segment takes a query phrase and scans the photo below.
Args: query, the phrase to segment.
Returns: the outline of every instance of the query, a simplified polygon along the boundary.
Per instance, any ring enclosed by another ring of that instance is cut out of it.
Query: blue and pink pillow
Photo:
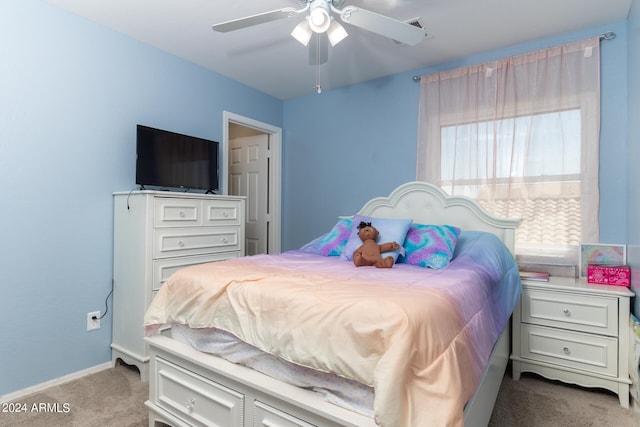
[[[350,235],[353,221],[353,218],[341,218],[334,226],[330,232],[319,237],[313,240],[302,247],[301,250],[314,253],[325,256],[337,256],[341,255],[346,245]]]
[[[460,228],[447,225],[436,226],[438,225],[412,224],[408,232],[404,241],[405,255],[399,257],[398,262],[428,267],[435,269],[439,269],[447,266],[452,259],[458,237],[461,231]]]

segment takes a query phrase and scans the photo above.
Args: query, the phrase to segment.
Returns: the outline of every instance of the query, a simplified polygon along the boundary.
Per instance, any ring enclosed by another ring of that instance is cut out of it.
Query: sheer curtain
[[[450,194],[465,195],[474,198],[490,211],[500,216],[522,218],[523,222],[516,233],[516,252],[520,258],[530,260],[549,257],[576,264],[579,242],[597,242],[599,237],[598,216],[599,194],[598,189],[599,135],[600,113],[599,38],[594,38],[530,53],[429,75],[421,76],[417,161],[417,179],[437,184]]]

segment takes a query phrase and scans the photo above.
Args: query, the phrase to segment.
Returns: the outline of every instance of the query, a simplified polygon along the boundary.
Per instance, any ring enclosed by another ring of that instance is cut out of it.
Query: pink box
[[[630,267],[626,265],[599,265],[589,264],[587,268],[587,283],[612,285],[630,287]]]

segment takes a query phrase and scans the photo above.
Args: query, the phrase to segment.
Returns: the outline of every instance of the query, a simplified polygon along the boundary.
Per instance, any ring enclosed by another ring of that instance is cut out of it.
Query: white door
[[[269,185],[269,134],[259,134],[257,135],[234,138],[229,140],[229,194],[246,196],[246,255],[268,253],[269,217],[268,189]]]

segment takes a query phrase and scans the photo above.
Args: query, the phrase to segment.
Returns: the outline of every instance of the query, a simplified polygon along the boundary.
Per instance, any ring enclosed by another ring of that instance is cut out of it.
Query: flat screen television
[[[137,125],[137,143],[136,182],[142,189],[146,186],[201,190],[212,192],[218,189],[218,142],[141,125]]]

